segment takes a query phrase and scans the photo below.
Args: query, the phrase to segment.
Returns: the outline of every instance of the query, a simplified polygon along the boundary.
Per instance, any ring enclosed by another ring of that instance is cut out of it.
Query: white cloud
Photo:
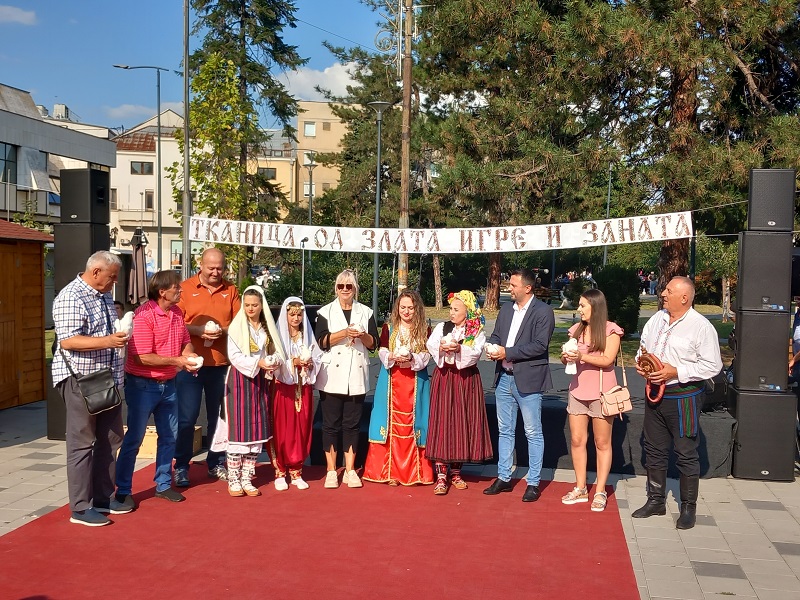
[[[103,107],[109,118],[116,120],[123,120],[127,121],[133,119],[138,119],[145,120],[154,116],[156,112],[155,108],[141,105],[125,104],[115,107]]]
[[[287,72],[284,76],[284,80],[290,94],[294,97],[301,100],[321,101],[326,99],[314,88],[317,86],[330,91],[337,96],[346,96],[346,86],[355,83],[347,70],[352,66],[348,64],[344,65],[337,63],[322,70],[317,70],[303,67],[296,71]]]
[[[4,5],[0,5],[0,23],[18,23],[24,25],[33,25],[37,24],[36,11],[26,11],[14,6]]]

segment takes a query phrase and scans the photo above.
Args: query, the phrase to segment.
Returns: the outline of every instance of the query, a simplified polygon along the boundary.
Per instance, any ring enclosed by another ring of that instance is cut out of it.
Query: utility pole
[[[403,10],[404,26],[403,38],[402,77],[403,94],[402,107],[401,150],[401,187],[399,229],[407,229],[409,225],[410,174],[411,101],[412,71],[413,61],[412,54],[413,20],[413,0],[404,0]],[[402,292],[408,285],[408,253],[400,253],[398,259],[398,292]]]

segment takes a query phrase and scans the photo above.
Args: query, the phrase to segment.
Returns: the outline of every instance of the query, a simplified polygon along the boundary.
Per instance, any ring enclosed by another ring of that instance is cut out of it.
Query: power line
[[[367,46],[333,32],[308,22],[302,19],[296,18],[295,20],[333,36],[334,36],[371,52],[379,52],[376,48]]]

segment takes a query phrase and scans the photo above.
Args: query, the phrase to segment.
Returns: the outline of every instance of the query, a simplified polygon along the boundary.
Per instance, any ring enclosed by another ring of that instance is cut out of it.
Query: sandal
[[[563,504],[570,505],[579,503],[588,502],[588,491],[586,487],[580,488],[574,487],[571,491],[564,495],[561,500]]]
[[[457,477],[453,477],[451,483],[454,488],[460,490],[464,490],[468,489],[468,483],[459,476]]]
[[[446,495],[448,491],[448,485],[446,480],[441,478],[437,480],[434,489],[434,495]]]
[[[594,494],[593,500],[591,506],[591,511],[596,512],[601,512],[605,509],[607,502],[607,492],[598,492]]]

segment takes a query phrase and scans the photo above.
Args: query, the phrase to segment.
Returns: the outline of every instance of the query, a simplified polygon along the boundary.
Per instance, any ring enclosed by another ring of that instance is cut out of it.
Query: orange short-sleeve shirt
[[[194,275],[181,283],[182,294],[178,306],[182,311],[186,325],[197,325],[204,326],[209,320],[213,320],[223,328],[227,328],[235,315],[240,310],[241,301],[238,291],[234,284],[224,280],[220,287],[213,289],[207,287],[202,284],[198,275]],[[209,347],[205,346],[205,340],[199,336],[191,335],[191,341],[196,353],[204,358],[204,366],[220,366],[228,364],[227,353],[227,336],[221,336]]]

